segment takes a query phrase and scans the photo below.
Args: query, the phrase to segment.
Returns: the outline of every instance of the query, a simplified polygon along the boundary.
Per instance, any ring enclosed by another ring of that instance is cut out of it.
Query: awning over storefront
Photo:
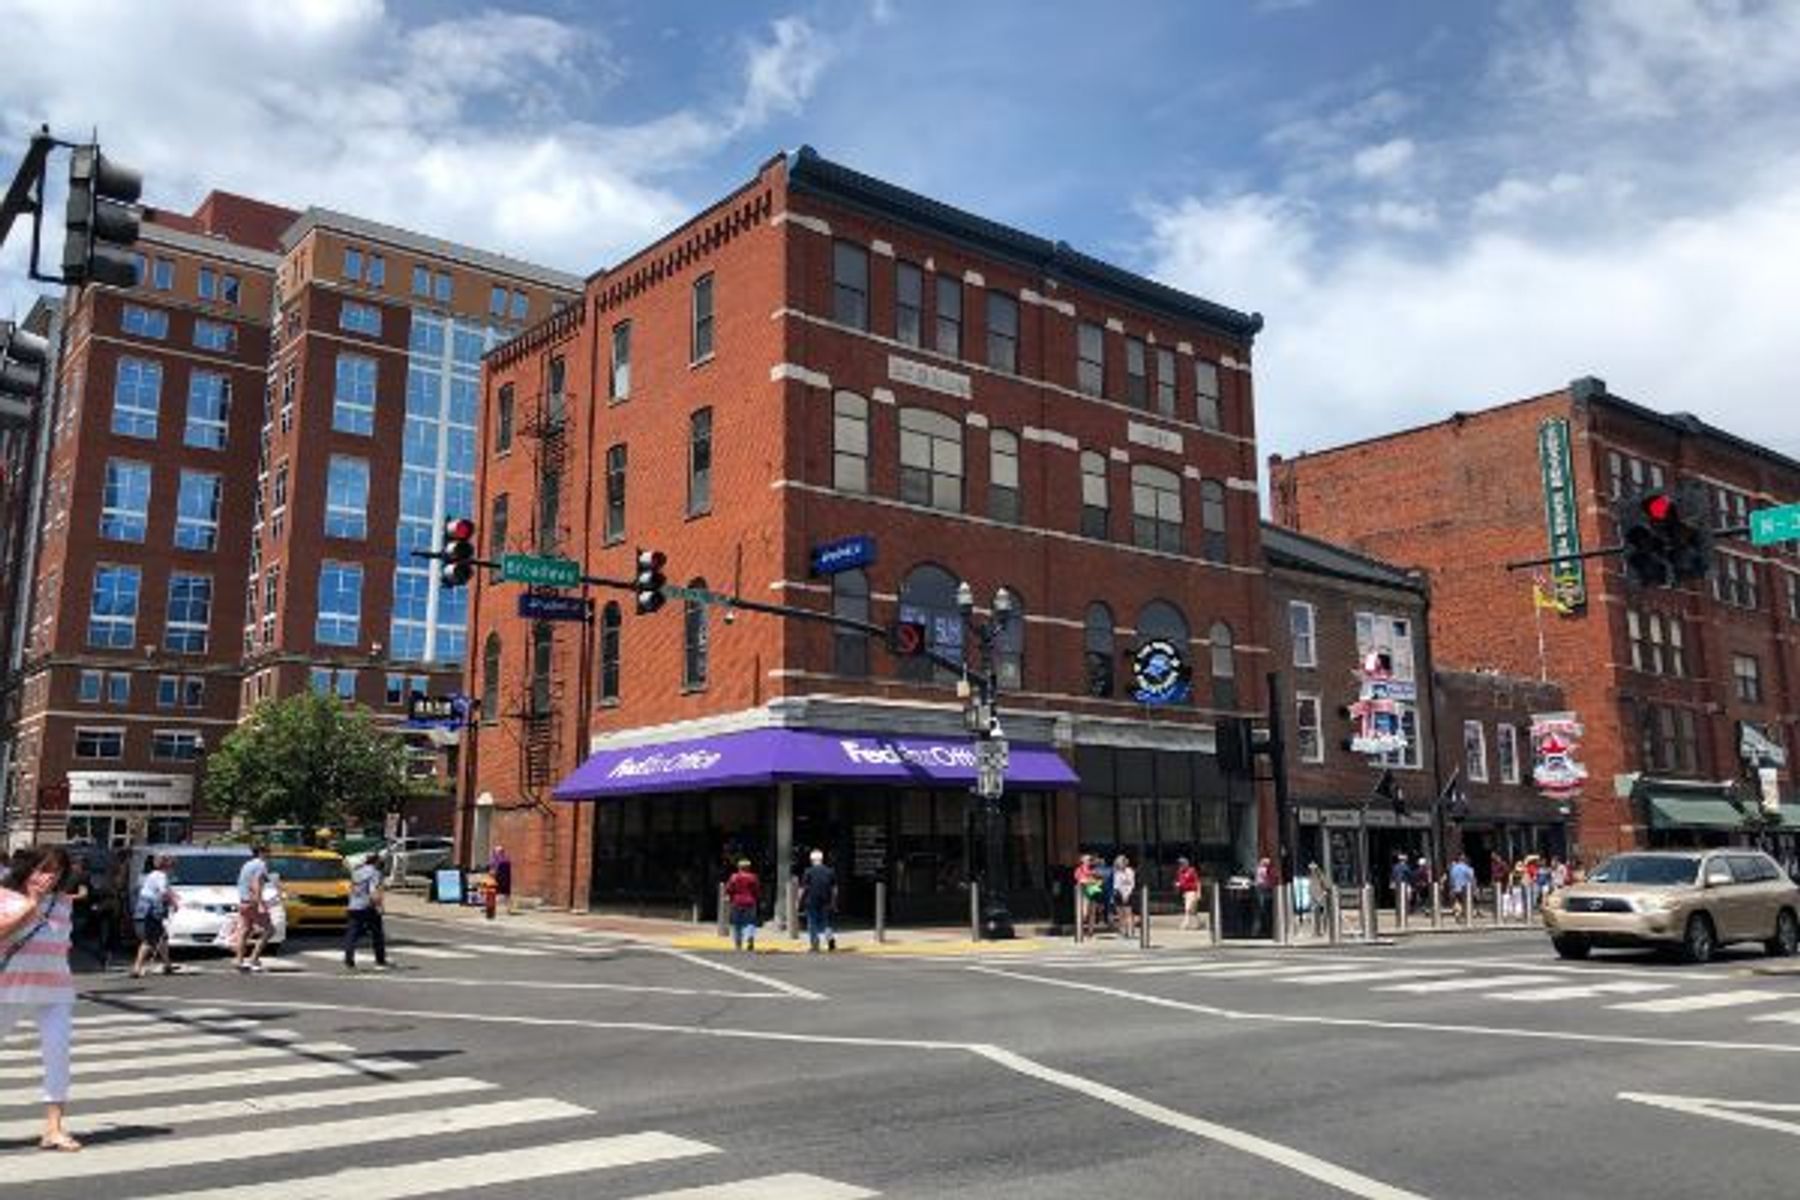
[[[760,729],[627,749],[601,751],[592,756],[554,790],[556,800],[578,801],[626,795],[765,786],[781,782],[840,782],[895,786],[972,786],[976,776],[976,754],[972,740],[896,737],[791,729]],[[1076,772],[1051,748],[1042,744],[1012,743],[1004,776],[1007,789],[1057,789],[1078,787]]]
[[[1657,829],[1693,828],[1738,831],[1745,828],[1745,812],[1734,804],[1721,798],[1671,796],[1652,793],[1647,797],[1651,827]]]

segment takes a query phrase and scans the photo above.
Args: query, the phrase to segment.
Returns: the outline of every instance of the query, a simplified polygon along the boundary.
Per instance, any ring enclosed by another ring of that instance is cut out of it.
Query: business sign
[[[519,617],[532,620],[585,622],[593,619],[594,603],[591,599],[574,596],[533,592],[518,593],[517,609]]]
[[[876,561],[876,542],[872,536],[858,535],[816,545],[811,549],[811,570],[813,575],[829,575],[843,571],[868,567]]]
[[[1191,694],[1191,669],[1180,649],[1166,639],[1155,639],[1141,645],[1133,655],[1133,697],[1140,703],[1150,705],[1176,704],[1187,701]]]
[[[1787,761],[1785,749],[1754,724],[1740,721],[1738,725],[1740,757],[1746,766],[1753,768],[1780,768],[1785,766]]]
[[[160,774],[108,771],[71,771],[67,773],[66,806],[72,812],[84,813],[96,810],[129,809],[164,812],[187,812],[193,805],[195,776],[183,774]]]
[[[436,725],[459,726],[466,723],[471,703],[468,697],[459,694],[451,695],[433,695],[414,691],[408,698],[408,723],[421,726]]]
[[[1551,556],[1578,555],[1581,550],[1578,502],[1573,474],[1569,423],[1565,418],[1555,417],[1541,422],[1538,432],[1538,453],[1544,493],[1549,552]],[[1586,604],[1584,567],[1580,558],[1569,557],[1550,563],[1549,576],[1553,595],[1569,610]]]
[[[897,356],[889,355],[888,372],[890,380],[903,383],[966,400],[971,398],[971,381],[968,375]]]
[[[1393,679],[1390,654],[1380,650],[1371,650],[1365,657],[1357,675],[1359,682],[1358,700],[1347,707],[1354,726],[1348,747],[1352,752],[1371,756],[1404,753],[1408,745],[1403,719],[1404,706],[1417,700],[1416,682]]]
[[[1565,801],[1578,796],[1588,776],[1587,768],[1574,758],[1585,730],[1573,712],[1533,714],[1530,734],[1534,751],[1533,781],[1540,792],[1552,800]]]
[[[1127,440],[1133,443],[1179,455],[1184,452],[1184,440],[1180,433],[1137,421],[1128,421],[1127,432]]]

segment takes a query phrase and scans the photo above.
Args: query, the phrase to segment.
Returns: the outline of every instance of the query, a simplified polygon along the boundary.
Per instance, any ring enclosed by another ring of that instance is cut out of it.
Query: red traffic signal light
[[[663,590],[666,585],[664,570],[668,559],[662,551],[639,549],[636,555],[636,572],[634,578],[636,608],[637,614],[644,615],[656,612],[666,604],[667,598]]]
[[[1660,525],[1668,524],[1679,516],[1675,500],[1666,493],[1654,493],[1643,500],[1643,512],[1653,522]]]
[[[476,526],[472,520],[460,517],[447,519],[444,526],[444,540],[440,554],[442,565],[440,569],[441,585],[446,588],[454,588],[466,585],[473,575],[474,570]]]

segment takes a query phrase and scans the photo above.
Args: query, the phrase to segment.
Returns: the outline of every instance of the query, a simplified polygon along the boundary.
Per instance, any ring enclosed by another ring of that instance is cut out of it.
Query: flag
[[[1533,577],[1533,603],[1535,608],[1540,609],[1548,608],[1562,615],[1567,615],[1573,611],[1571,605],[1547,585],[1541,577]]]

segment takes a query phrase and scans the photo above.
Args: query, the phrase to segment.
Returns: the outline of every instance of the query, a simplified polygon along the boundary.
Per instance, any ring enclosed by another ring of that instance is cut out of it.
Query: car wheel
[[[1800,947],[1800,922],[1793,910],[1784,908],[1779,913],[1774,937],[1765,943],[1765,950],[1770,956],[1785,957],[1793,956]]]
[[[1552,937],[1552,945],[1560,958],[1576,960],[1587,958],[1592,948],[1587,939],[1578,935],[1560,935]]]
[[[1705,964],[1712,959],[1716,946],[1716,935],[1711,919],[1704,914],[1695,914],[1689,917],[1684,933],[1683,952],[1686,961],[1696,964]]]

